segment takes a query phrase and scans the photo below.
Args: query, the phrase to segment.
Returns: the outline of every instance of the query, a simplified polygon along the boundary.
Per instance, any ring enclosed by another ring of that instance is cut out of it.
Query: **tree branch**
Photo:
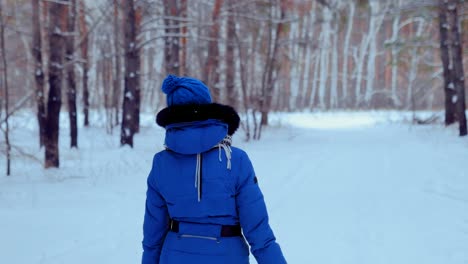
[[[1,121],[0,119],[0,125],[1,125],[6,122],[7,119],[17,111],[25,105],[32,96],[33,96],[35,91],[31,90],[30,90],[28,94],[19,101],[7,114]]]

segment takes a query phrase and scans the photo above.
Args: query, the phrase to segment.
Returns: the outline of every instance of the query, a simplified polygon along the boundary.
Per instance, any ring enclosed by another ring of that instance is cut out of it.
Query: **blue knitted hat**
[[[174,75],[168,75],[163,82],[162,86],[162,90],[167,96],[167,105],[170,106],[174,105],[197,104],[210,104],[212,101],[209,89],[204,83],[197,79],[188,77],[178,77]]]

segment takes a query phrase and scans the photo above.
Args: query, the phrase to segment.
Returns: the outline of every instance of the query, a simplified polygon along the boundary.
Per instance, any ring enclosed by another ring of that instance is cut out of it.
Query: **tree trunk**
[[[319,67],[320,60],[318,51],[316,51],[314,56],[311,51],[310,61],[311,59],[311,65],[309,69],[309,76],[310,76],[308,84],[308,89],[306,90],[304,106],[313,109],[315,105],[318,83]],[[315,60],[314,62],[312,61]]]
[[[301,42],[304,41],[299,46],[298,57],[296,58],[300,61],[299,66],[299,80],[298,89],[295,100],[295,110],[302,110],[303,108],[304,97],[303,96],[305,76],[306,64],[309,62],[306,60],[309,47],[309,28],[307,27],[309,18],[310,18],[310,14],[309,14],[301,18],[299,22],[298,29],[299,33],[298,34]]]
[[[393,106],[400,107],[401,105],[397,92],[398,76],[399,54],[399,49],[400,49],[397,45],[399,34],[399,30],[401,14],[399,11],[396,16],[393,20],[392,29],[392,35],[391,40],[392,44],[391,51],[391,94]]]
[[[133,147],[133,136],[136,132],[137,118],[136,116],[138,107],[138,95],[140,59],[136,41],[137,34],[136,21],[136,14],[133,0],[125,0],[123,10],[126,10],[126,16],[124,29],[125,33],[125,38],[124,42],[125,46],[125,71],[124,90],[123,109],[121,129],[121,145],[128,145]]]
[[[343,63],[342,70],[343,68],[342,81],[342,97],[344,102],[344,106],[346,107],[350,106],[348,95],[348,83],[349,75],[348,77],[349,58],[350,42],[354,24],[355,18],[355,4],[352,0],[349,3],[349,12],[348,16],[346,34],[343,47]]]
[[[444,0],[439,0],[439,18],[440,40],[441,59],[443,64],[444,87],[445,97],[445,125],[449,125],[454,123],[456,121],[455,116],[455,105],[453,99],[456,94],[454,84],[454,74],[450,67],[451,63],[450,62],[451,59],[449,53],[450,55],[451,44],[449,40],[449,36],[447,14],[447,8],[444,3]]]
[[[367,67],[366,86],[364,98],[364,102],[367,107],[371,107],[372,100],[374,93],[374,82],[376,74],[376,70],[377,46],[377,36],[380,30],[383,20],[384,14],[381,14],[382,10],[378,1],[369,1],[371,16],[369,30],[369,42],[368,46],[369,48],[369,52],[367,55]],[[382,18],[380,19],[380,15]]]
[[[331,72],[332,72],[331,76],[330,97],[330,108],[336,108],[338,105],[338,80],[339,76],[338,57],[338,45],[339,27],[339,23],[335,22],[333,27],[332,44]]]
[[[113,83],[113,89],[112,106],[114,110],[115,120],[115,125],[119,125],[119,99],[121,95],[122,85],[122,80],[121,49],[121,40],[120,33],[121,27],[119,26],[120,16],[118,0],[114,0],[114,22],[113,20],[114,26],[114,49],[115,57],[114,56],[115,63],[115,71]]]
[[[252,48],[249,54],[251,56],[247,56],[247,61],[245,62],[246,70],[247,89],[248,93],[247,95],[249,99],[249,106],[257,110],[260,106],[259,101],[260,97],[259,85],[257,85],[257,76],[256,78],[257,72],[257,62],[259,59],[259,52],[262,42],[262,30],[258,31],[253,31],[251,39],[249,43]]]
[[[111,43],[108,41],[99,41],[100,54],[105,56],[99,60],[100,66],[98,73],[100,74],[100,78],[102,89],[102,93],[104,101],[104,107],[106,119],[106,132],[110,134],[112,133],[114,120],[112,114],[113,110],[112,103],[112,83],[113,85],[112,78],[112,59],[106,55],[111,49]],[[108,40],[111,38],[109,34],[105,34],[104,40]],[[98,85],[99,88],[99,82]]]
[[[235,83],[236,64],[234,58],[235,45],[236,25],[235,19],[233,14],[230,14],[227,19],[227,27],[226,50],[226,79],[227,103],[236,108],[238,107],[238,101],[236,88]],[[236,3],[231,0],[229,3],[231,6]]]
[[[49,24],[49,43],[50,47],[49,72],[49,92],[47,106],[46,137],[45,138],[45,168],[55,167],[59,168],[59,119],[61,104],[62,69],[64,44],[63,31],[64,27],[63,23],[67,15],[66,5],[62,2],[68,3],[68,1],[62,1],[61,3],[55,2],[48,2],[50,15]]]
[[[246,53],[246,48],[242,46],[242,42],[240,40],[236,31],[234,31],[234,36],[237,46],[239,63],[240,67],[240,74],[239,72],[240,77],[242,92],[242,101],[245,113],[245,125],[246,137],[246,141],[249,141],[251,137],[250,134],[249,110],[249,99],[247,83],[247,69],[246,64],[248,60]]]
[[[66,40],[66,60],[67,68],[66,66],[67,80],[67,94],[69,115],[70,127],[70,135],[71,139],[70,146],[71,148],[75,147],[76,149],[78,146],[78,138],[77,117],[76,94],[76,88],[75,65],[74,38],[75,26],[75,22],[77,14],[76,9],[76,0],[71,0],[70,4],[68,8],[67,30],[69,35]]]
[[[319,95],[319,106],[322,110],[326,108],[325,100],[326,90],[328,86],[327,82],[329,78],[329,63],[330,33],[331,29],[330,24],[332,20],[332,15],[331,11],[327,8],[323,8],[323,17],[324,21],[322,27],[320,37],[321,48],[320,49],[320,80],[318,93]]]
[[[180,40],[179,36],[180,31],[179,26],[179,22],[177,19],[178,11],[177,0],[164,0],[164,13],[165,17],[164,21],[165,25],[165,34],[166,34],[164,38],[165,42],[164,49],[164,55],[166,74],[179,74],[180,68],[179,58]]]
[[[275,75],[277,80],[273,81],[278,84],[274,86],[278,91],[278,93],[276,93],[277,101],[276,105],[269,107],[275,111],[291,111],[291,105],[290,100],[292,92],[291,91],[291,78],[292,62],[291,58],[294,58],[293,51],[290,45],[279,45],[279,51],[278,51],[280,59],[278,62],[278,73]],[[294,37],[291,30],[291,23],[283,28],[280,38],[280,42],[289,41],[293,42]],[[274,90],[272,94],[275,94]]]
[[[364,65],[368,47],[370,38],[370,29],[367,29],[369,33],[363,36],[355,51],[354,52],[359,54],[352,54],[355,58],[355,63],[354,67],[355,69],[354,73],[355,77],[354,91],[354,95],[353,99],[355,108],[358,108],[362,102],[362,97],[361,99],[362,93],[362,82],[364,70]],[[362,18],[358,16],[358,21],[357,30],[365,30],[365,25],[369,22],[365,23]]]
[[[135,101],[134,112],[133,114],[135,119],[133,125],[134,133],[138,133],[140,126],[140,118],[141,96],[141,70],[142,66],[140,54],[140,48],[138,47],[138,43],[137,39],[140,32],[140,28],[143,14],[140,5],[135,10],[135,34],[133,42],[135,47],[133,53],[135,61]]]
[[[187,0],[180,0],[181,17],[185,20],[182,21],[183,25],[181,29],[182,36],[180,40],[181,49],[180,56],[180,62],[179,75],[182,76],[187,75],[188,68],[187,67],[187,36],[186,38],[187,32],[187,28],[188,20],[187,22],[188,12],[188,5]]]
[[[276,24],[275,35],[275,40],[272,39],[272,32],[269,33],[269,42],[268,40],[269,49],[267,59],[267,63],[262,83],[262,97],[260,105],[261,117],[261,121],[259,131],[260,136],[262,126],[268,125],[268,114],[271,108],[274,87],[276,80],[275,76],[278,74],[279,68],[280,66],[278,62],[279,47],[279,43],[283,36],[285,29],[284,22],[280,22]],[[280,21],[284,20],[286,16],[286,0],[280,0]],[[273,23],[272,19],[269,23]],[[272,42],[273,46],[271,47]]]
[[[304,57],[304,59],[307,59],[309,67],[306,73],[308,77],[307,82],[307,86],[304,97],[303,102],[303,108],[311,108],[311,101],[314,102],[313,98],[315,98],[317,80],[318,72],[318,65],[319,61],[316,55],[318,53],[314,47],[309,44],[308,48],[307,57]],[[312,5],[312,18],[309,24],[307,24],[307,27],[313,28],[316,21],[317,20],[316,15],[317,14],[316,9],[316,4],[315,1]],[[310,37],[307,38],[312,40],[312,33],[310,33]]]
[[[219,102],[221,98],[221,93],[219,85],[220,76],[219,69],[219,51],[218,42],[220,26],[218,21],[221,8],[223,4],[223,0],[216,0],[214,4],[212,15],[212,24],[209,35],[208,54],[204,70],[203,79],[210,89],[213,97],[213,101]]]
[[[2,58],[3,74],[3,81],[5,100],[5,124],[4,135],[6,147],[6,174],[8,177],[11,173],[11,146],[9,136],[10,131],[9,130],[9,94],[8,71],[8,67],[6,55],[5,44],[5,30],[6,26],[3,14],[4,13],[3,6],[3,0],[0,0],[0,45]]]
[[[407,105],[411,105],[411,108],[414,112],[417,108],[414,88],[413,85],[416,80],[418,72],[420,61],[420,56],[418,53],[418,47],[413,47],[410,52],[411,56],[410,63],[409,75],[408,79],[407,96]],[[423,20],[419,22],[418,23],[418,27],[416,33],[416,38],[421,38],[425,25],[425,21]]]
[[[148,93],[144,96],[149,104],[152,108],[153,109],[157,109],[159,106],[159,102],[154,101],[156,93],[160,91],[158,90],[161,90],[156,87],[156,82],[153,78],[148,78],[147,85],[146,83]],[[146,59],[147,65],[147,69],[148,69],[146,73],[150,76],[154,76],[155,74],[155,60],[157,47],[150,47],[147,52],[147,61]]]
[[[40,147],[44,146],[45,127],[46,117],[44,98],[44,76],[42,56],[41,26],[40,12],[39,7],[39,0],[32,0],[32,24],[33,28],[32,32],[33,36],[32,45],[32,52],[35,59],[35,77],[36,93],[37,111],[37,115],[39,131],[39,143]]]
[[[376,44],[376,39],[384,20],[386,9],[388,7],[388,3],[384,3],[384,8],[380,8],[378,2],[369,2],[371,10],[371,16],[370,14],[368,33],[362,40],[356,67],[357,67],[357,71],[355,93],[355,106],[357,107],[362,106],[362,103],[369,104],[373,94],[373,83],[375,76],[375,59],[377,55]],[[367,80],[364,98],[361,98],[361,86],[363,79]],[[364,65],[367,56],[367,74],[364,78]]]
[[[452,59],[454,78],[453,80],[455,88],[456,95],[455,106],[456,116],[458,120],[459,124],[459,136],[467,136],[467,123],[465,111],[466,111],[465,100],[465,88],[463,62],[462,41],[460,36],[459,25],[459,19],[456,0],[451,0],[446,4],[448,7],[448,12],[450,19],[449,18],[450,36],[451,36],[450,41],[452,44]]]
[[[80,0],[80,11],[79,16],[80,34],[83,38],[81,42],[81,54],[83,61],[84,59],[83,66],[82,86],[83,90],[83,101],[84,109],[83,107],[84,119],[84,126],[89,126],[89,92],[88,85],[89,63],[89,59],[88,50],[89,42],[88,33],[85,14],[85,0]]]
[[[88,82],[89,76],[88,78],[89,72],[89,59],[87,51],[83,54],[84,59],[85,57],[85,61],[83,64],[83,78],[82,82],[83,96],[83,106],[84,122],[84,126],[87,127],[89,126],[89,110],[90,106],[89,99],[89,89]]]

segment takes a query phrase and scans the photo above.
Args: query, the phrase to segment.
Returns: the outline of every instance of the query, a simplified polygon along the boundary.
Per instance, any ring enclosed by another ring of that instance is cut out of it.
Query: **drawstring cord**
[[[232,140],[231,136],[226,136],[220,143],[214,146],[218,148],[219,153],[218,157],[220,162],[222,162],[222,151],[223,149],[227,158],[227,169],[231,171],[231,166],[232,150],[231,148]],[[202,160],[201,153],[198,153],[197,156],[196,166],[195,179],[195,187],[197,190],[198,197],[197,195],[198,201],[199,203],[201,200],[201,188],[202,180],[201,178],[202,174],[201,169],[202,171],[202,163],[201,165]]]
[[[219,155],[219,161],[222,162],[222,152],[221,150],[223,149],[227,158],[227,169],[231,170],[231,164],[232,150],[231,148],[232,140],[231,136],[226,136],[220,143],[215,146],[216,147],[218,147]]]
[[[201,200],[201,154],[199,154],[201,153],[197,154],[196,172],[195,175],[195,188],[197,188],[198,196],[198,202],[202,201]]]

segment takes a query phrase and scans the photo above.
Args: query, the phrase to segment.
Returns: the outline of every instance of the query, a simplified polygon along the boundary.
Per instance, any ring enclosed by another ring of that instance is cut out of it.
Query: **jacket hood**
[[[160,126],[166,128],[165,146],[171,150],[183,154],[195,154],[207,151],[222,141],[227,135],[231,136],[235,133],[239,126],[240,120],[239,116],[235,110],[230,106],[213,103],[211,104],[200,104],[176,105],[165,108],[158,113],[156,119],[156,123]]]

